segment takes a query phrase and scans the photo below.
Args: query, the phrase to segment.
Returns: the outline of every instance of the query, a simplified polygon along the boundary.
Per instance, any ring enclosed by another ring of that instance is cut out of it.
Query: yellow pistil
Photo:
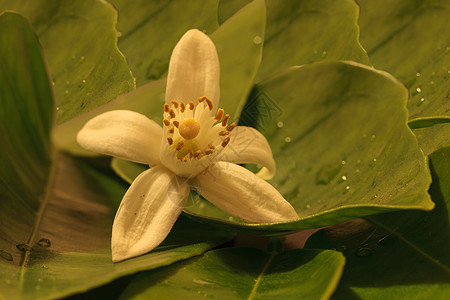
[[[195,119],[191,118],[187,118],[179,124],[178,129],[181,136],[185,139],[190,140],[195,138],[198,134],[200,130],[200,125]]]

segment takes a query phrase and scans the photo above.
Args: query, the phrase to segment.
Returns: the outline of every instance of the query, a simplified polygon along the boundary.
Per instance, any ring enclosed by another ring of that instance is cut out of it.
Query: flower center
[[[180,135],[184,138],[188,140],[191,140],[195,138],[198,134],[200,130],[200,124],[194,119],[192,118],[188,118],[186,119],[180,123],[178,128]]]
[[[213,102],[206,97],[199,97],[197,105],[190,101],[186,104],[183,102],[172,101],[168,104],[164,104],[164,128],[166,131],[167,141],[171,149],[177,151],[176,158],[183,162],[194,159],[200,159],[205,156],[213,154],[216,151],[227,146],[230,141],[229,133],[236,127],[235,123],[227,125],[230,117],[228,114],[224,115],[224,110],[219,108],[215,115],[211,114],[213,107]]]

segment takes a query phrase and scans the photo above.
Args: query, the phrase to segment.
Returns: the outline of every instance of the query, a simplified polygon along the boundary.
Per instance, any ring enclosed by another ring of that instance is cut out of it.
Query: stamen
[[[189,109],[192,110],[193,110],[195,106],[193,102],[191,101],[189,101],[188,106],[189,104]]]
[[[170,109],[169,113],[171,118],[175,118],[176,115],[173,109]]]
[[[235,125],[237,124],[233,123],[227,127],[226,129],[227,131],[231,131],[237,126]]]
[[[220,132],[219,133],[220,136],[224,136],[229,134],[229,131],[225,130]]]
[[[174,132],[174,127],[172,127],[169,129],[169,133],[173,134]]]
[[[230,139],[230,137],[228,137],[224,139],[221,144],[222,146],[223,147],[224,147],[229,143]]]
[[[173,121],[173,125],[178,128],[179,124],[179,122],[177,121]]]
[[[199,97],[198,100],[199,103],[203,102],[206,98],[204,95],[203,97]]]
[[[209,149],[204,152],[206,153],[204,154],[209,155],[213,153],[213,150],[211,149]]]
[[[222,126],[224,127],[227,126],[227,123],[230,117],[228,114],[226,114],[222,122]]]
[[[211,100],[207,98],[205,98],[205,100],[208,106],[210,111],[212,110],[213,106],[213,104]]]
[[[220,108],[217,110],[217,113],[215,117],[215,118],[217,121],[221,121],[222,118],[224,114],[224,110]]]
[[[186,156],[185,156],[180,159],[182,162],[186,162],[187,160]]]
[[[209,144],[208,143],[208,148],[214,150],[215,148],[213,145]]]
[[[180,111],[182,114],[185,110],[185,106],[183,102],[181,102],[180,105]]]
[[[164,104],[164,112],[169,112],[169,105],[168,104]]]
[[[171,100],[170,103],[173,104],[174,107],[177,108],[178,108],[178,102],[177,102],[173,100]]]
[[[184,145],[183,141],[181,141],[177,144],[176,149],[178,151],[182,149]]]
[[[163,120],[164,125],[169,126],[170,125],[170,121],[166,119]]]
[[[200,150],[196,150],[198,151],[194,152],[193,156],[196,157],[198,157],[201,153],[201,151]]]
[[[170,137],[167,138],[167,140],[170,147],[173,143],[173,139]]]

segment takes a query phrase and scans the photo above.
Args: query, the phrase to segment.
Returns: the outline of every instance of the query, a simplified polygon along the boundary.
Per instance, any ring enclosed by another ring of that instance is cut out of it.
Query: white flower
[[[112,260],[116,262],[143,254],[155,248],[165,239],[185,205],[191,186],[195,188],[203,197],[230,214],[252,223],[266,223],[294,221],[298,216],[293,208],[274,187],[260,177],[269,179],[275,171],[275,164],[268,141],[256,129],[230,124],[230,118],[221,108],[217,109],[219,100],[219,62],[215,46],[208,36],[197,30],[190,30],[183,36],[174,49],[170,61],[164,108],[164,123],[162,127],[139,113],[124,110],[110,111],[91,119],[77,135],[78,143],[87,150],[109,155],[139,163],[147,164],[151,167],[138,176],[127,191],[116,214],[112,231]],[[258,176],[236,163],[251,163],[264,165]]]

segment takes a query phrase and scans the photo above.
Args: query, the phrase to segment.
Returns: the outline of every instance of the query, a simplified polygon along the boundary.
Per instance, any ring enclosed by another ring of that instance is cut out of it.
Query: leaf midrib
[[[258,288],[262,279],[266,272],[268,267],[269,267],[272,262],[273,258],[276,256],[276,252],[272,252],[269,257],[267,261],[263,267],[259,275],[251,292],[247,299],[249,300],[253,300],[256,294]]]
[[[395,230],[381,223],[370,217],[366,217],[370,222],[380,227],[389,232],[410,247],[419,254],[435,265],[443,270],[449,274],[450,274],[450,268],[445,265],[444,265],[430,255],[408,240]]]
[[[32,247],[44,215],[50,199],[53,189],[55,181],[57,170],[57,161],[59,157],[59,153],[53,146],[51,149],[51,162],[52,162],[47,183],[41,204],[36,214],[36,218],[34,223],[31,229],[31,232],[27,240],[26,245]],[[23,259],[20,265],[19,286],[23,287],[24,281],[24,276],[28,262],[30,253],[32,251],[26,251],[23,257]]]

